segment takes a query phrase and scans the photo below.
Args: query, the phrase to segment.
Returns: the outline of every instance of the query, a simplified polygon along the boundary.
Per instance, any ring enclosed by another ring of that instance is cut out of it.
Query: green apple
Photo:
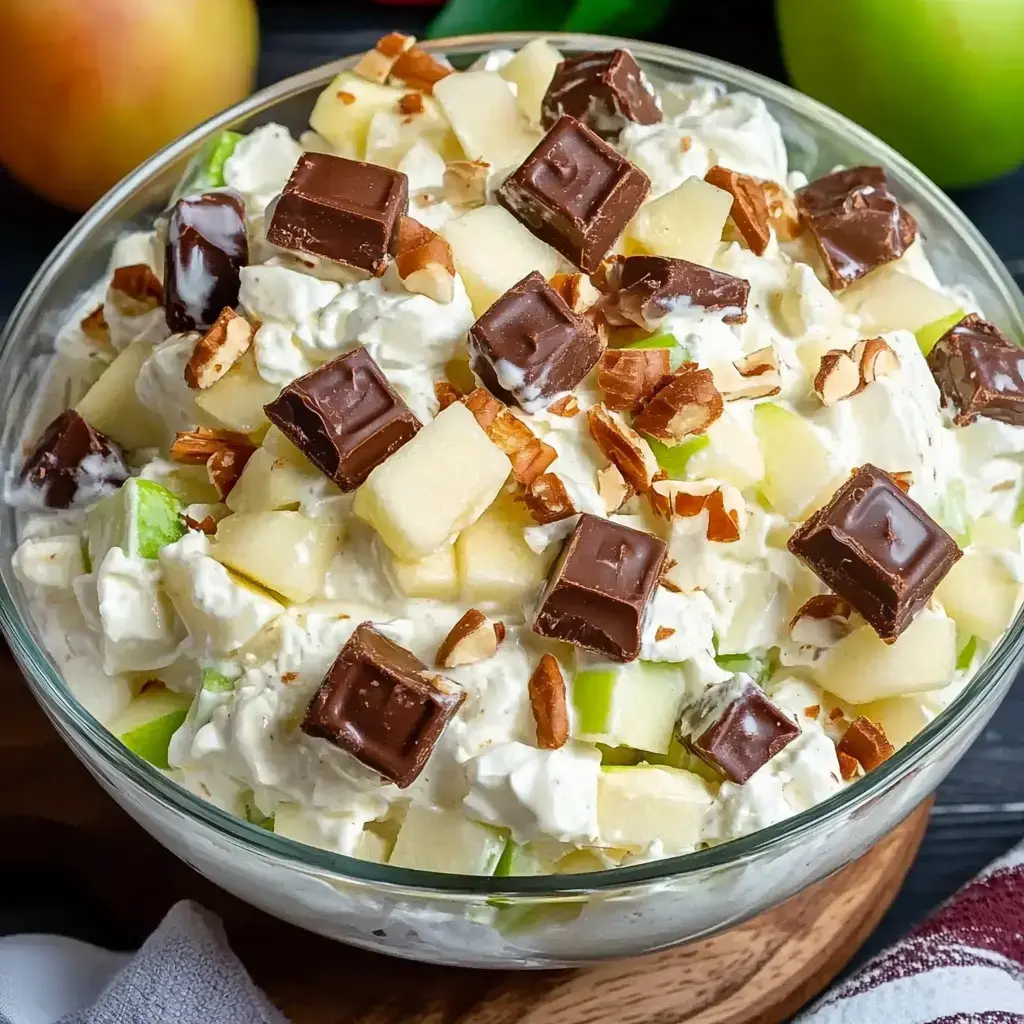
[[[235,686],[235,680],[217,670],[210,668],[204,668],[202,676],[202,689],[212,692],[229,692],[234,690]]]
[[[480,875],[490,875],[494,873],[501,859],[508,840],[508,831],[472,821],[457,811],[426,808],[419,805],[410,805],[400,829],[389,862],[393,865],[431,871]]]
[[[86,517],[86,535],[87,551],[91,566],[99,566],[107,552],[113,547],[120,547],[128,557],[155,559],[161,548],[181,538],[186,531],[183,519],[184,510],[181,502],[169,489],[153,481],[139,478],[130,478],[114,493],[103,499],[90,509]]]
[[[954,312],[924,325],[915,331],[915,338],[922,353],[927,356],[940,338],[963,318],[965,314],[964,310],[959,309]]]
[[[965,671],[969,669],[977,652],[978,638],[971,635],[958,652],[955,665],[957,671]]]
[[[774,670],[774,661],[769,651],[756,651],[745,654],[724,654],[716,656],[715,660],[719,667],[734,674],[741,673],[749,675],[759,686],[763,686]]]
[[[796,87],[838,110],[882,137],[945,187],[977,184],[1013,169],[1024,159],[1024,133],[1020,128],[1021,99],[1024,94],[1024,61],[1020,50],[1024,32],[1024,5],[1016,0],[849,0],[839,3],[808,0],[777,0],[776,11],[786,66]]]
[[[638,661],[624,665],[610,665],[584,669],[576,673],[572,682],[572,701],[575,711],[574,736],[593,742],[598,741],[614,747],[627,747],[659,754],[668,753],[674,725],[686,686],[685,677],[679,664]]]
[[[689,356],[689,350],[680,344],[676,337],[670,333],[656,333],[649,337],[628,343],[622,347],[626,349],[638,349],[642,350],[659,349],[669,349],[670,368],[675,371]]]
[[[984,548],[976,549],[972,548],[951,568],[934,593],[947,613],[955,622],[962,635],[968,635],[992,643],[999,639],[1007,627],[1018,605],[1022,587],[999,552]]]
[[[221,188],[225,185],[224,168],[226,162],[243,136],[234,131],[222,131],[208,141],[202,148],[189,162],[172,196],[172,201],[189,194]]]
[[[275,831],[275,815],[264,815],[255,802],[253,794],[249,792],[243,802],[244,816],[248,822],[271,832]]]
[[[165,770],[169,768],[167,756],[171,738],[185,720],[192,699],[191,695],[176,693],[161,687],[139,694],[107,727],[130,750],[156,767]]]
[[[685,479],[686,467],[692,456],[709,446],[709,439],[707,434],[699,434],[686,440],[676,446],[669,446],[652,437],[645,437],[661,469],[665,471],[670,479]]]

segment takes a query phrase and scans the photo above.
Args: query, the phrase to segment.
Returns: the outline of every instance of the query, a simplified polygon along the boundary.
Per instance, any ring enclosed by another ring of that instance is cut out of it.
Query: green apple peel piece
[[[929,355],[932,349],[939,339],[965,316],[964,310],[959,309],[953,313],[925,325],[914,332],[917,343],[921,351],[925,356]]]
[[[969,669],[974,658],[977,648],[978,638],[972,635],[958,652],[956,662],[956,666],[957,671],[965,671]]]
[[[229,692],[234,690],[235,686],[235,681],[217,670],[209,668],[203,668],[202,689],[212,692]]]
[[[748,654],[726,654],[716,656],[715,660],[719,667],[734,674],[743,673],[750,676],[759,686],[763,686],[774,670],[774,661],[769,651],[755,651]]]
[[[686,468],[689,461],[695,454],[708,446],[710,440],[706,434],[699,434],[675,446],[669,446],[649,436],[645,437],[659,465],[666,473],[670,479],[685,479]]]
[[[180,539],[186,531],[183,519],[183,505],[170,490],[151,480],[131,478],[114,493],[97,503],[86,515],[86,540],[90,565],[99,566],[107,552],[113,547],[120,547],[128,557],[155,559],[162,548]]]
[[[143,693],[131,701],[127,708],[110,723],[108,728],[127,748],[156,767],[166,771],[169,767],[167,756],[171,738],[185,720],[192,699],[190,695],[177,693],[164,689],[158,689],[151,692]]]
[[[189,162],[172,196],[172,202],[183,196],[216,188],[221,188],[225,186],[224,168],[228,159],[243,136],[239,133],[231,131],[222,131],[211,139],[207,143]]]
[[[685,346],[681,345],[674,335],[667,333],[657,333],[648,338],[638,340],[624,345],[623,348],[644,350],[657,349],[669,349],[669,366],[674,372],[689,356],[689,351]]]

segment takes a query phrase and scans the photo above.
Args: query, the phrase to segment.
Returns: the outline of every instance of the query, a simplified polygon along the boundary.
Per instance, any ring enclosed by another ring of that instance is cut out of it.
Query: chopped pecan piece
[[[589,277],[581,273],[557,273],[549,280],[549,284],[575,313],[582,314],[591,307],[600,299],[600,293],[594,286]]]
[[[495,654],[500,641],[497,628],[499,624],[491,623],[483,613],[476,609],[470,609],[454,625],[441,644],[436,654],[436,664],[442,668],[452,668],[475,663],[487,659]]]
[[[109,345],[110,341],[109,327],[104,316],[103,306],[101,304],[80,321],[80,326],[84,334],[92,341],[104,346]]]
[[[851,723],[837,747],[837,753],[844,754],[858,762],[867,773],[877,767],[893,754],[895,749],[882,728],[861,715]]]
[[[459,401],[461,396],[455,387],[448,380],[440,380],[434,382],[434,388],[435,396],[442,411],[451,405]]]
[[[550,654],[544,654],[529,681],[528,688],[535,723],[538,746],[543,749],[558,749],[568,741],[569,727],[564,681],[556,659]]]
[[[812,597],[801,606],[790,622],[789,629],[791,639],[800,645],[822,649],[832,647],[853,629],[852,607],[837,595],[827,594]]]
[[[447,66],[425,51],[414,45],[400,52],[391,68],[391,75],[402,80],[407,86],[431,94],[435,83],[454,72],[452,68]]]
[[[114,270],[108,293],[108,299],[125,316],[141,316],[164,304],[163,285],[148,265],[144,264],[119,267]]]
[[[205,389],[210,387],[224,376],[239,358],[246,353],[252,344],[254,328],[246,318],[225,307],[211,326],[196,342],[192,355],[184,370],[184,378],[189,387],[195,389]]]
[[[540,525],[545,525],[565,519],[577,513],[561,479],[555,473],[543,473],[528,484],[523,495],[523,500],[533,519]]]
[[[669,349],[608,349],[601,355],[598,366],[598,384],[604,393],[604,400],[607,408],[618,411],[639,409],[657,390],[665,378],[671,373]]]
[[[193,431],[179,432],[170,448],[170,457],[172,461],[184,464],[203,465],[212,454],[225,448],[233,448],[241,450],[251,449],[255,447],[246,435],[228,430],[219,430],[200,427]]]
[[[590,432],[599,449],[620,471],[634,491],[641,493],[648,491],[659,470],[657,461],[648,443],[624,421],[621,415],[601,405],[594,405],[587,413]]]
[[[382,85],[386,82],[398,57],[415,43],[415,37],[408,36],[395,32],[382,37],[372,49],[363,54],[353,69],[354,73],[368,80]]]
[[[400,221],[397,246],[395,254],[395,267],[399,277],[406,289],[411,292],[424,295],[442,304],[449,304],[454,297],[455,270],[451,250],[448,244],[441,236],[412,218],[403,216]]]
[[[502,402],[497,399],[485,388],[480,387],[474,390],[465,397],[464,401],[468,409],[472,412],[480,426],[487,432],[497,417],[505,408]]]
[[[634,420],[636,429],[670,445],[677,444],[689,435],[702,433],[721,416],[724,407],[722,396],[715,385],[711,370],[698,368],[692,364],[685,364],[662,385],[646,403]]]
[[[398,108],[401,113],[408,116],[415,115],[423,112],[424,108],[423,97],[421,93],[415,92],[403,95],[398,102]]]
[[[748,248],[759,256],[763,255],[770,241],[770,217],[767,200],[761,183],[753,177],[716,165],[709,169],[705,176],[705,181],[730,193],[733,199],[730,215]]]
[[[248,461],[255,449],[251,447],[246,449],[231,447],[223,447],[209,456],[206,462],[207,471],[211,483],[215,488],[222,499],[226,498],[237,482]]]
[[[800,235],[802,226],[794,198],[781,186],[772,180],[765,180],[760,183],[765,197],[771,224],[779,241],[791,241]]]
[[[547,407],[546,411],[554,415],[568,418],[572,418],[580,412],[579,404],[575,396],[569,394],[563,396]]]
[[[618,510],[634,493],[618,468],[612,464],[597,471],[598,493],[606,512],[612,513]]]

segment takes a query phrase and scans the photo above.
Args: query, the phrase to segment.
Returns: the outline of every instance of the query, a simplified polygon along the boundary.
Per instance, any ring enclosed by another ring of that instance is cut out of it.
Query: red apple
[[[1,0],[0,15],[0,160],[22,182],[52,201],[76,210],[85,209],[124,175],[165,144],[208,117],[245,97],[252,88],[258,48],[258,27],[253,0]]]

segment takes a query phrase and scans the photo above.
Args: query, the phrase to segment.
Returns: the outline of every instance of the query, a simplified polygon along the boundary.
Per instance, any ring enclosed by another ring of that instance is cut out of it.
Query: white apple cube
[[[307,461],[304,466],[292,460],[275,455],[264,446],[252,454],[237,482],[225,501],[231,512],[241,513],[299,508],[303,504],[311,503],[340,493],[335,485]]]
[[[433,94],[451,125],[468,159],[487,162],[496,170],[510,169],[518,166],[540,140],[540,132],[531,129],[507,81],[495,71],[468,71],[449,75],[435,84]]]
[[[493,875],[507,841],[507,832],[472,821],[457,811],[433,809],[414,804],[409,807],[400,829],[388,863],[392,865],[430,871],[478,875]]]
[[[457,600],[460,590],[459,577],[454,545],[446,545],[419,561],[393,560],[392,567],[397,588],[408,597],[453,601]]]
[[[132,699],[129,705],[106,726],[124,745],[146,761],[163,770],[169,769],[167,756],[171,738],[184,722],[192,700],[192,695],[178,693],[159,687],[147,691]]]
[[[732,206],[732,195],[698,177],[690,177],[675,189],[643,205],[626,229],[627,251],[679,258],[705,266],[711,266]]]
[[[536,237],[508,211],[498,205],[487,205],[473,210],[447,223],[441,233],[450,245],[456,269],[461,276],[472,305],[474,314],[479,317],[497,298],[528,274],[535,270],[547,279],[557,273],[561,259],[554,249]]]
[[[1017,528],[993,516],[983,516],[970,524],[969,528],[971,545],[1016,553],[1020,553],[1020,538]]]
[[[727,407],[722,415],[704,433],[708,443],[691,457],[686,467],[687,475],[694,479],[713,478],[731,484],[742,491],[761,481],[765,474],[765,461],[761,453],[757,437],[749,428],[739,422]]]
[[[791,519],[798,518],[824,496],[834,492],[838,468],[827,447],[814,428],[807,420],[778,404],[764,403],[754,408],[753,427],[759,441],[765,468],[764,478],[761,485],[763,493],[777,513]]]
[[[397,557],[411,562],[425,558],[477,520],[498,494],[512,469],[509,459],[488,437],[471,413],[462,403],[454,403],[421,429],[410,441],[375,468],[356,492],[353,508],[355,515],[372,526]]]
[[[881,267],[850,286],[841,293],[840,301],[846,312],[859,317],[861,332],[883,333],[901,329],[915,332],[927,325],[958,312],[957,302],[913,277],[890,267]]]
[[[349,71],[343,71],[335,77],[319,96],[310,115],[310,126],[321,136],[326,139],[338,154],[364,160],[369,126],[377,112],[397,112],[399,100],[410,90],[375,83]]]
[[[74,578],[85,573],[81,538],[77,535],[57,535],[48,537],[27,538],[18,547],[12,559],[13,568],[20,579],[33,585],[65,589],[70,587]]]
[[[852,704],[863,704],[882,699],[942,688],[953,679],[957,653],[956,626],[953,618],[924,609],[893,644],[887,644],[867,625],[860,627],[841,640],[814,668],[815,680],[823,689]]]
[[[308,601],[322,590],[328,567],[341,546],[343,531],[340,524],[318,519],[311,519],[295,511],[266,511],[234,514],[220,521],[210,549],[211,556],[235,571],[294,602]]]
[[[277,397],[280,389],[278,385],[266,382],[259,374],[253,349],[251,349],[233,365],[227,374],[209,388],[198,393],[194,402],[220,427],[248,434],[265,427],[268,422],[262,408]]]
[[[542,100],[550,84],[556,69],[563,59],[562,54],[544,39],[534,39],[522,47],[515,56],[498,71],[501,77],[516,86],[518,104],[532,125],[540,125]]]
[[[997,641],[1009,624],[1020,600],[1021,585],[998,552],[987,549],[971,549],[953,566],[936,590],[936,596],[964,636],[976,636],[989,643]]]
[[[886,736],[898,750],[905,745],[926,727],[942,709],[941,705],[937,702],[930,700],[927,693],[917,695],[884,699],[862,705],[857,708],[858,713],[881,726]]]
[[[158,416],[142,404],[136,395],[135,384],[142,366],[153,350],[151,345],[137,341],[125,348],[107,368],[77,404],[76,409],[92,427],[113,439],[116,443],[129,450],[161,446],[167,440],[167,432]]]
[[[462,597],[467,602],[493,601],[503,604],[514,604],[534,595],[543,583],[556,551],[536,553],[525,542],[523,529],[533,523],[524,510],[511,496],[502,496],[489,507],[477,521],[461,531],[454,546]]]
[[[208,554],[210,544],[204,534],[190,533],[177,542],[160,550],[160,562],[163,573],[163,585],[201,657],[227,655],[245,645],[266,625],[285,611],[284,606],[265,591],[235,575]]]
[[[676,720],[686,692],[686,678],[681,666],[675,664],[638,661],[623,665],[589,667],[575,673],[572,681],[573,735],[586,741],[626,747],[657,754],[668,754]]]
[[[633,766],[605,766],[601,771],[598,788],[598,821],[602,840],[616,846],[644,849],[654,842],[661,842],[667,855],[692,851],[700,841],[703,819],[714,798],[705,780],[686,770],[650,765]]]
[[[397,108],[377,111],[370,120],[366,134],[365,161],[397,169],[401,161],[416,143],[422,141],[445,160],[460,159],[462,151],[458,141],[435,101],[428,96],[422,96],[423,108],[420,112],[410,115],[401,114]]]

